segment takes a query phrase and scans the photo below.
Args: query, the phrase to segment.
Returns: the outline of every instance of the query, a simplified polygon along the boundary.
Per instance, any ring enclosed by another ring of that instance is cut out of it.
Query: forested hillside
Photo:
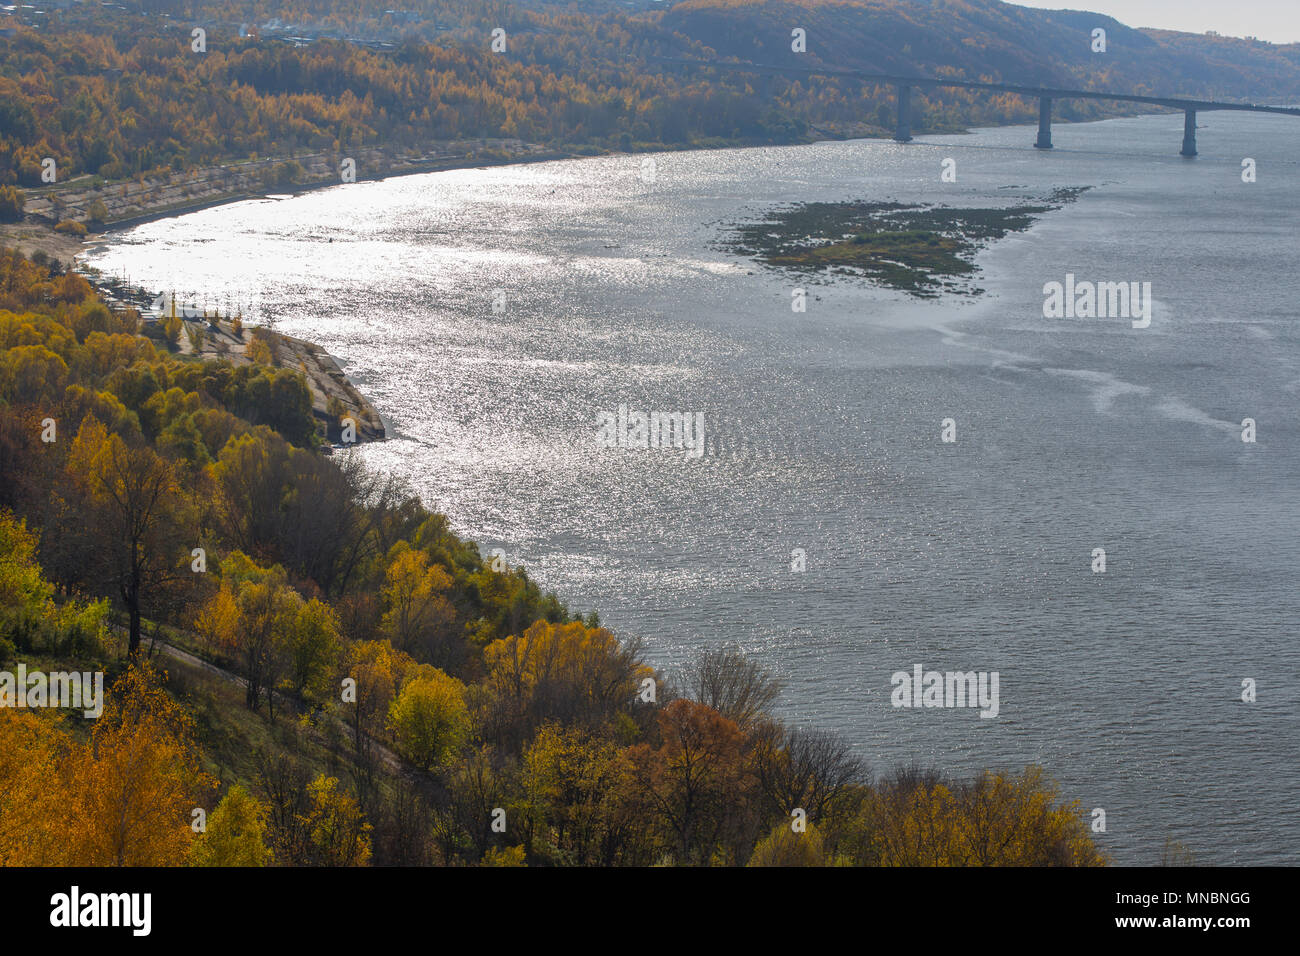
[[[377,864],[764,865],[1101,864],[1080,805],[1065,802],[1036,768],[955,782],[927,770],[873,776],[834,735],[786,727],[772,715],[780,684],[732,650],[717,648],[671,679],[647,666],[639,648],[542,592],[523,570],[492,565],[400,484],[320,452],[303,379],[266,348],[252,366],[182,355],[166,341],[137,334],[137,314],[106,309],[83,279],[44,260],[0,255],[0,672],[105,672],[111,685],[102,715],[93,721],[57,708],[0,706],[0,863],[14,865],[352,865]]]
[[[842,79],[757,83],[754,77],[679,72],[657,65],[655,57],[726,58],[803,67],[852,68],[1203,97],[1300,100],[1300,46],[1133,30],[1097,14],[1020,8],[991,0],[684,0],[665,9],[608,4],[434,2],[395,12],[382,3],[333,0],[243,4],[159,1],[112,7],[81,5],[35,17],[31,8],[18,8],[0,20],[17,24],[0,41],[0,186],[40,187],[43,161],[55,159],[60,183],[85,173],[113,181],[249,158],[386,145],[411,149],[469,137],[509,137],[571,149],[629,149],[725,143],[796,142],[819,136],[880,132],[891,124],[893,90]],[[923,131],[1029,119],[1036,106],[1017,98],[948,90],[915,98],[913,127]],[[1094,118],[1121,107],[1086,102],[1061,104],[1057,114],[1066,119]],[[1108,31],[1107,53],[1092,53],[1089,34],[1098,25]],[[0,218],[20,215],[19,198],[0,196]],[[791,29],[807,31],[807,53],[791,52]],[[191,32],[202,25],[207,52],[193,52]],[[504,50],[492,51],[492,30],[504,30]]]
[[[929,75],[948,73],[968,79],[1177,96],[1256,100],[1300,97],[1300,44],[1280,46],[1258,41],[1133,29],[1108,16],[1077,10],[1041,10],[990,0],[681,0],[663,16],[663,27],[707,45],[722,55],[753,62]],[[808,31],[807,54],[791,53],[790,32],[794,26]],[[1092,52],[1091,35],[1095,27],[1106,30],[1106,52]]]

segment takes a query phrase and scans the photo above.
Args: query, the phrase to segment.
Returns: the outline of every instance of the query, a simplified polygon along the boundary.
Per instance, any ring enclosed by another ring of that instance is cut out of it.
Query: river
[[[596,609],[617,634],[642,637],[649,661],[673,673],[701,647],[735,643],[781,677],[784,719],[840,732],[877,773],[915,762],[958,773],[1041,763],[1071,799],[1106,812],[1098,843],[1120,863],[1157,864],[1167,838],[1186,844],[1202,864],[1300,863],[1300,809],[1294,799],[1300,743],[1300,425],[1298,123],[1283,116],[1201,113],[1200,158],[1181,159],[1182,114],[1055,126],[1055,151],[1034,151],[1029,127],[985,129],[966,135],[658,154],[650,177],[641,157],[619,156],[417,175],[211,209],[115,234],[87,260],[154,290],[192,294],[326,347],[383,414],[392,440],[356,450],[374,467],[403,474],[463,534],[519,564],[576,610]],[[729,225],[790,201],[880,199],[977,207],[1043,197],[1059,186],[1093,186],[1079,199],[980,253],[982,296],[921,300],[847,279],[809,283],[737,257],[719,247]],[[1044,283],[1078,280],[1150,282],[1155,305],[1147,329],[1120,318],[1044,319]],[[618,408],[703,414],[705,450],[598,448],[595,416]],[[998,673],[999,710],[893,707],[892,674],[925,669]],[[792,288],[807,286],[807,312],[792,312]],[[1257,182],[1242,182],[1242,158],[1256,160]],[[942,420],[953,419],[956,442],[941,442]],[[1245,418],[1255,420],[1256,442],[1240,440]],[[955,159],[956,182],[940,179],[946,158]]]

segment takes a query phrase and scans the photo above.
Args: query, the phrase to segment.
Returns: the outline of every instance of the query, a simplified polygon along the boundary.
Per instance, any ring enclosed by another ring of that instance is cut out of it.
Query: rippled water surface
[[[1056,151],[1036,152],[1024,127],[920,139],[906,147],[875,141],[657,155],[655,183],[642,182],[640,157],[612,157],[422,175],[212,209],[117,235],[90,260],[152,289],[196,293],[326,346],[382,412],[393,439],[358,451],[375,467],[401,473],[485,551],[499,547],[577,609],[596,608],[617,633],[641,635],[653,663],[673,671],[701,647],[736,642],[783,678],[785,718],[840,731],[876,770],[914,761],[961,772],[1041,762],[1071,797],[1108,812],[1100,842],[1122,862],[1156,863],[1167,836],[1189,845],[1202,863],[1300,863],[1298,782],[1300,509],[1298,182],[1300,124],[1287,117],[1202,115],[1199,159],[1180,159],[1181,114],[1055,128]],[[792,279],[719,250],[728,224],[795,200],[885,199],[988,207],[1086,184],[1090,193],[980,254],[982,297],[921,301],[847,280],[809,284],[808,312],[791,312]],[[1043,284],[1070,274],[1099,281],[1151,281],[1156,304],[1150,329],[1120,319],[1043,319]],[[928,669],[1000,672],[1000,714],[890,707],[891,675],[919,663]],[[594,417],[623,403],[634,409],[704,413],[706,452],[599,450]],[[1241,183],[1242,157],[1257,159],[1258,183]],[[956,158],[958,182],[940,183],[943,158]],[[1241,702],[1242,679],[1257,680],[1258,702]],[[1245,417],[1257,421],[1258,443],[1239,440]],[[1107,572],[1091,573],[1093,548],[1107,550]],[[940,442],[942,419],[956,420],[957,442]],[[792,550],[805,549],[807,571],[790,571]]]

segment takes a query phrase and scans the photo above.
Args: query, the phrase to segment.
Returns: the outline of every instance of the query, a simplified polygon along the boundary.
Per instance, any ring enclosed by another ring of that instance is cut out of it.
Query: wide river
[[[779,713],[790,722],[838,731],[878,773],[913,762],[961,774],[1040,763],[1084,809],[1106,811],[1099,843],[1121,863],[1157,864],[1168,839],[1187,845],[1201,864],[1300,863],[1300,588],[1300,197],[1300,124],[1288,117],[1203,113],[1199,159],[1180,159],[1181,114],[1056,127],[1054,152],[1032,150],[1033,130],[1006,127],[957,136],[659,154],[649,177],[640,157],[620,156],[420,175],[215,208],[114,235],[87,259],[146,287],[201,297],[327,347],[384,415],[392,440],[357,450],[373,467],[402,474],[466,536],[522,565],[575,609],[596,609],[618,635],[642,637],[649,661],[673,674],[702,647],[736,644],[784,680]],[[921,300],[853,280],[805,283],[721,250],[727,226],[797,200],[881,199],[982,207],[1046,195],[1056,186],[1094,186],[1080,199],[980,253],[982,296]],[[703,413],[705,452],[599,448],[595,416],[623,404],[634,410]],[[1156,306],[1147,329],[1122,318],[1044,318],[1044,283],[1077,280],[1150,282]],[[893,673],[925,670],[998,672],[999,710],[892,707]],[[792,289],[807,285],[807,312],[792,312]],[[1243,158],[1256,160],[1257,182],[1242,182]],[[940,179],[944,159],[955,159],[956,183]],[[942,420],[953,419],[956,442],[941,441]],[[1257,441],[1242,442],[1245,418],[1254,419]],[[1105,573],[1093,572],[1096,548],[1106,551]]]

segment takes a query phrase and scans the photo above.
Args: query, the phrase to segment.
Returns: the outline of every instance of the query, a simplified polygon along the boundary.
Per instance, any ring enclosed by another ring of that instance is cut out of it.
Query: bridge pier
[[[910,85],[900,84],[897,88],[896,102],[897,106],[896,131],[894,137],[895,141],[902,143],[910,142],[912,138],[910,130]]]
[[[1039,124],[1037,139],[1034,146],[1039,149],[1052,149],[1051,130],[1051,117],[1052,101],[1051,97],[1040,97]]]
[[[1182,148],[1180,154],[1185,157],[1197,157],[1196,136],[1196,111],[1188,108],[1185,112],[1184,134]]]

